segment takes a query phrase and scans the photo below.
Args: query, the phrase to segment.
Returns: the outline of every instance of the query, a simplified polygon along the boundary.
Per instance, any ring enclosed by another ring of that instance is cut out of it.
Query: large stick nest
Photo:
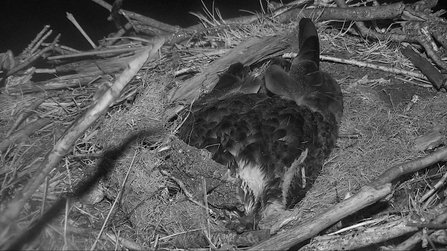
[[[131,249],[212,248],[229,249],[250,247],[254,250],[301,248],[311,250],[378,248],[401,249],[432,249],[446,246],[444,227],[447,216],[443,184],[447,176],[444,163],[447,158],[445,143],[446,122],[445,65],[444,57],[447,21],[432,11],[438,1],[423,1],[410,5],[399,3],[385,6],[337,1],[338,5],[320,2],[280,6],[270,5],[264,13],[225,21],[213,10],[197,15],[202,24],[188,28],[173,27],[119,8],[119,0],[113,7],[99,0],[93,0],[111,11],[111,17],[123,15],[125,21],[118,32],[90,52],[81,52],[58,44],[57,37],[50,43],[45,42],[50,35],[49,26],[45,28],[22,54],[15,56],[10,52],[1,53],[2,84],[0,125],[1,181],[0,247],[4,248],[21,247],[32,249],[111,249],[117,247]],[[237,234],[228,230],[224,218],[229,216],[215,205],[236,203],[235,188],[224,182],[226,168],[212,161],[207,151],[193,148],[176,138],[176,132],[186,117],[191,103],[215,84],[220,73],[233,63],[239,61],[261,73],[269,59],[275,56],[287,56],[296,51],[295,30],[297,20],[304,16],[316,19],[321,43],[321,68],[335,78],[343,89],[345,109],[337,145],[312,189],[297,207],[263,230]],[[131,31],[139,36],[122,37]]]

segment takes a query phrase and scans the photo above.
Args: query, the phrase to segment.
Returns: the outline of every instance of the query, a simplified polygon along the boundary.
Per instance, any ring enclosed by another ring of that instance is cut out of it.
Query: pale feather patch
[[[278,220],[287,212],[284,206],[281,201],[282,200],[275,200],[267,205],[265,209],[262,213],[260,222],[259,223],[259,227],[262,229],[271,229],[272,226],[278,223]]]
[[[248,211],[251,211],[253,207],[259,199],[264,190],[265,186],[266,186],[265,175],[261,170],[260,166],[245,160],[238,160],[237,162],[239,169],[238,175],[242,182],[241,186],[245,193],[253,193],[254,199],[250,205],[246,205]],[[248,187],[249,191],[246,191]]]
[[[269,204],[268,204],[264,211],[262,213],[262,217],[263,221],[268,221],[273,219],[270,218],[274,217],[275,219],[285,211],[285,206],[278,200],[276,200]]]
[[[283,184],[282,185],[283,205],[286,205],[287,198],[287,194],[292,181],[292,179],[294,176],[295,172],[297,172],[298,167],[300,167],[299,171],[301,172],[301,177],[303,178],[302,183],[303,188],[305,188],[306,183],[305,182],[305,173],[304,166],[300,165],[306,160],[308,154],[308,150],[306,147],[306,150],[302,152],[300,156],[296,159],[285,173],[283,178],[284,178]]]

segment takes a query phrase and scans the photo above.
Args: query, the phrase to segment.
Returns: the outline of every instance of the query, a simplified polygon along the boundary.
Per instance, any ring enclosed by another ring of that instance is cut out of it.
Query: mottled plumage
[[[262,217],[272,217],[279,211],[291,208],[302,199],[318,175],[325,160],[333,149],[338,133],[338,126],[343,110],[342,94],[339,86],[331,76],[319,70],[319,46],[318,37],[314,24],[308,19],[301,19],[299,27],[299,54],[291,64],[281,59],[274,60],[264,74],[264,78],[254,77],[249,74],[249,69],[238,63],[232,65],[222,76],[212,91],[198,100],[192,108],[191,113],[179,132],[179,137],[192,146],[209,150],[214,160],[229,167],[232,173],[240,183],[239,195],[245,208],[245,214],[240,220],[243,227],[254,227]],[[290,71],[286,70],[290,65]]]

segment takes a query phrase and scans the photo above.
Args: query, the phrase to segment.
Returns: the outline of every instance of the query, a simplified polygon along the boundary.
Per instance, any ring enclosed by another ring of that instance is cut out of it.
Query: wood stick
[[[402,3],[392,4],[379,6],[357,7],[350,7],[346,5],[347,8],[318,8],[296,9],[292,9],[277,17],[279,22],[287,22],[294,19],[305,17],[310,17],[317,18],[321,21],[332,20],[343,20],[362,21],[366,21],[380,19],[391,19],[401,15],[406,5]]]
[[[74,17],[71,13],[67,12],[66,15],[68,20],[72,22],[78,30],[83,36],[87,41],[93,48],[94,50],[97,46],[95,44],[87,34]]]
[[[142,47],[137,47],[135,48],[127,48],[111,49],[99,51],[79,52],[81,53],[72,54],[68,55],[52,56],[47,58],[48,60],[52,60],[63,59],[80,57],[93,56],[111,56],[106,54],[114,54],[126,52],[139,51],[143,51]]]
[[[347,64],[354,65],[360,67],[366,67],[391,73],[400,74],[404,75],[405,76],[410,76],[415,78],[426,79],[426,78],[427,77],[422,74],[415,72],[394,68],[384,66],[375,64],[362,62],[357,60],[338,58],[330,56],[320,55],[321,60]]]

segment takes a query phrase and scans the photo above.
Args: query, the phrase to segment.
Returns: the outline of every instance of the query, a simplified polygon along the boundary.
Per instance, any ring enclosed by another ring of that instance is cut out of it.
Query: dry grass
[[[172,104],[166,102],[169,89],[174,88],[192,74],[175,75],[185,69],[200,70],[219,55],[218,50],[206,45],[162,52],[163,57],[140,72],[139,80],[130,87],[138,93],[135,101],[116,104],[105,117],[78,139],[72,151],[33,196],[22,212],[21,218],[2,239],[0,244],[13,235],[22,231],[62,194],[71,191],[81,180],[93,173],[103,150],[119,145],[131,135],[145,131],[144,136],[135,141],[114,164],[114,169],[95,190],[102,202],[92,204],[89,198],[73,202],[73,206],[45,228],[38,240],[29,245],[28,249],[88,249],[92,246],[118,192],[123,189],[123,195],[106,228],[105,233],[96,245],[96,249],[112,249],[126,247],[147,249],[153,247],[165,248],[182,247],[199,243],[191,243],[191,239],[205,236],[205,229],[211,228],[211,232],[225,231],[225,225],[214,218],[209,219],[203,208],[191,202],[181,191],[178,183],[160,173],[160,168],[166,169],[182,181],[195,200],[200,202],[203,198],[200,186],[202,180],[197,177],[182,176],[184,170],[216,167],[203,152],[191,148],[177,141],[173,135],[182,118],[172,121],[166,121],[163,115],[164,110]],[[345,95],[345,112],[340,129],[341,133],[361,135],[358,139],[341,138],[314,186],[299,206],[303,220],[316,215],[345,197],[349,193],[354,193],[385,170],[395,165],[425,155],[413,149],[415,138],[439,126],[445,133],[447,104],[445,93],[434,93],[407,85],[402,85],[422,97],[409,111],[403,111],[410,99],[404,98],[398,102],[391,101],[391,105],[384,100],[379,89],[403,83],[394,76],[377,71],[342,65],[323,63],[322,67],[338,80]],[[41,104],[27,120],[25,124],[42,117],[51,118],[53,122],[36,132],[30,137],[11,147],[2,155],[0,172],[1,212],[9,200],[14,197],[54,142],[64,131],[89,105],[97,88],[79,88],[71,90],[55,92]],[[366,41],[331,28],[325,23],[319,29],[323,54],[355,59],[414,71],[410,63],[399,53],[399,46],[386,42],[374,42]],[[433,181],[443,175],[445,168],[439,168],[434,171],[427,170],[404,180],[397,187],[392,205],[398,212],[421,215],[427,214],[444,199],[436,195],[428,202],[418,202]],[[199,41],[214,41],[224,45],[222,49],[227,50],[249,37],[273,35],[291,31],[296,24],[279,24],[271,19],[238,27],[228,28],[200,37]],[[13,97],[3,94],[0,98],[0,139],[5,139],[5,135],[18,113],[40,97],[35,94]],[[218,178],[222,173],[209,174],[207,181]],[[122,186],[125,174],[131,168],[129,180]],[[209,237],[214,244],[220,243]],[[418,81],[402,77],[409,81]]]

